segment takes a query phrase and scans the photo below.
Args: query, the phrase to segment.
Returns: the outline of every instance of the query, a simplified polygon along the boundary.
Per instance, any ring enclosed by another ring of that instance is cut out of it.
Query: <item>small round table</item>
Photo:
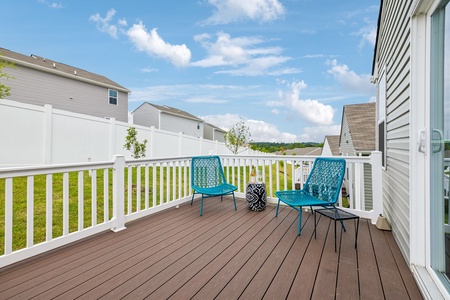
[[[248,183],[246,190],[246,198],[249,209],[253,211],[261,211],[265,209],[266,205],[266,190],[265,183]]]

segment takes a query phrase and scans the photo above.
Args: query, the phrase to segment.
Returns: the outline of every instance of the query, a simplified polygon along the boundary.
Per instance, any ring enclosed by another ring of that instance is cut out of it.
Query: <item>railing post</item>
[[[125,159],[123,155],[115,155],[113,170],[113,218],[115,226],[111,229],[116,232],[126,229],[125,224],[124,201],[124,179]]]
[[[382,153],[379,151],[373,151],[371,155],[372,177],[372,188],[373,204],[373,208],[372,223],[375,224],[379,215],[383,215],[383,206],[382,183]]]

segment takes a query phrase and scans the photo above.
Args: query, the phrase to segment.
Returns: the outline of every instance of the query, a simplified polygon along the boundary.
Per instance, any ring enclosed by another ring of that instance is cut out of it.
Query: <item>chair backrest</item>
[[[198,187],[205,188],[218,186],[222,184],[226,183],[226,181],[222,167],[220,158],[217,156],[199,156],[192,158],[191,169],[191,183],[192,187]]]
[[[310,194],[314,197],[328,203],[336,203],[339,197],[345,172],[346,161],[342,158],[323,158],[319,157],[316,158],[312,169],[303,188],[303,190]]]

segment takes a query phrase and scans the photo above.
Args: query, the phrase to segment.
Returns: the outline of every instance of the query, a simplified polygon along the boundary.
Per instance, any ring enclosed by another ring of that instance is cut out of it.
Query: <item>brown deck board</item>
[[[383,231],[379,230],[374,227],[369,227],[372,238],[374,248],[378,267],[385,297],[388,299],[400,299],[405,296],[405,294],[409,296],[400,274],[395,260],[393,256],[388,242]]]
[[[297,236],[297,212],[287,207],[281,208],[279,216],[275,217],[274,206],[270,205],[263,212],[253,212],[247,208],[245,200],[237,201],[239,211],[235,211],[230,198],[226,197],[223,201],[213,198],[205,201],[204,215],[200,218],[198,200],[192,206],[185,204],[127,224],[127,229],[116,233],[106,232],[4,268],[0,270],[0,299],[28,299],[32,298],[47,299],[115,299],[119,298],[136,299],[214,299],[302,299],[306,298],[323,299],[381,299],[386,298],[409,299],[421,299],[420,292],[390,232],[379,231],[367,220],[361,219],[357,250],[354,249],[354,221],[346,221],[347,232],[340,234],[340,224],[338,224],[338,252],[334,251],[334,222],[324,217],[320,217],[317,228],[317,239],[314,239],[314,217],[304,211],[303,218],[302,236]]]

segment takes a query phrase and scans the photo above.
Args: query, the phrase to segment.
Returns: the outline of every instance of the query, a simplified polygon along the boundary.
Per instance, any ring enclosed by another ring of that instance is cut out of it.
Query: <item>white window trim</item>
[[[119,94],[118,90],[112,89],[108,89],[108,104],[118,106],[119,104]],[[117,94],[116,100],[116,104],[111,103],[110,98],[111,98],[110,93],[110,91],[115,91]]]

